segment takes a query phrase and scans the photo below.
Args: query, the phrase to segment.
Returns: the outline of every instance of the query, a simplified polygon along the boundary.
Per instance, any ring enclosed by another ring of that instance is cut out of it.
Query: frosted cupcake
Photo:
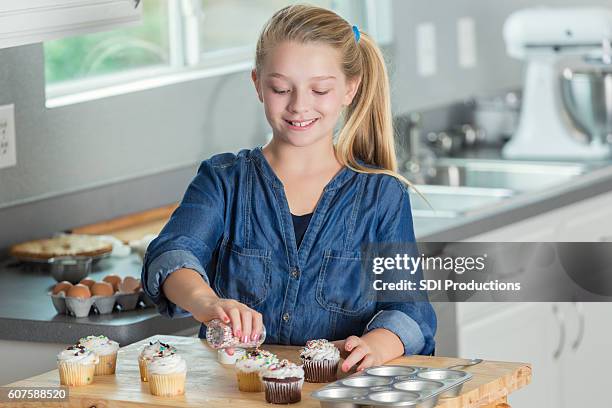
[[[260,372],[260,377],[264,385],[265,391],[265,398],[268,403],[281,404],[298,403],[301,399],[301,392],[304,380],[304,372],[303,368],[287,360],[283,360],[278,363],[273,364]]]
[[[185,360],[178,354],[171,354],[164,357],[154,358],[147,366],[149,387],[151,394],[158,396],[170,397],[184,394],[185,390],[186,375],[187,369]]]
[[[318,340],[311,340],[307,342],[305,347],[300,351],[300,357],[303,363],[306,382],[318,383],[331,382],[337,379],[336,373],[340,359],[340,353],[336,346],[323,338]]]
[[[117,355],[119,348],[119,344],[103,335],[97,336],[88,336],[79,340],[79,343],[99,356],[99,362],[96,366],[95,375],[108,375],[115,374]]]
[[[264,350],[255,349],[253,350],[247,351],[245,355],[236,361],[235,366],[239,390],[249,392],[262,392],[264,389],[263,384],[259,376],[259,372],[265,369],[270,365],[278,362],[276,355]]]
[[[176,348],[166,343],[160,342],[159,340],[154,342],[149,342],[149,344],[143,347],[139,355],[138,359],[141,381],[145,382],[148,381],[148,372],[147,365],[156,358],[163,358],[176,353]]]
[[[94,353],[78,343],[77,345],[70,346],[58,354],[57,359],[61,385],[76,386],[91,384],[94,377],[95,368],[99,360],[98,356]]]

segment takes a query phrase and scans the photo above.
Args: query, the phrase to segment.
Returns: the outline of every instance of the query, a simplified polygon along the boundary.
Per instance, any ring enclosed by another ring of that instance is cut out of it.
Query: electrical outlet
[[[476,34],[475,25],[473,18],[467,17],[462,17],[457,22],[457,44],[458,50],[459,66],[463,68],[474,68],[477,63]]]
[[[14,104],[0,106],[0,169],[15,166],[16,164],[16,144],[15,129],[14,108]]]
[[[433,23],[422,23],[416,26],[416,43],[417,57],[417,68],[419,75],[426,77],[435,75],[437,71],[436,39],[436,30]]]

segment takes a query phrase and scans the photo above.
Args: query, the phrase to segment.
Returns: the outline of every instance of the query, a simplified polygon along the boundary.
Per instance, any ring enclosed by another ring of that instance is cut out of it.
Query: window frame
[[[252,70],[253,65],[254,45],[220,50],[211,52],[200,52],[197,22],[200,2],[196,0],[168,0],[168,28],[170,48],[170,64],[144,67],[118,73],[45,85],[46,99],[46,108],[53,108],[175,84],[188,81],[225,75]],[[349,21],[363,20],[364,30],[368,32],[382,45],[387,45],[392,41],[391,16],[391,0],[336,0],[335,10]]]

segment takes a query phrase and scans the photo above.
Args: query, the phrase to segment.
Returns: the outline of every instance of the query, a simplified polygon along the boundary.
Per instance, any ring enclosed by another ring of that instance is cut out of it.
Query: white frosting
[[[271,364],[278,362],[278,358],[273,354],[267,351],[263,350],[251,350],[242,357],[236,361],[236,369],[246,373],[257,372],[267,367]]]
[[[327,360],[339,360],[340,356],[340,352],[334,344],[324,339],[317,340],[311,340],[307,342],[305,347],[301,350],[300,357],[304,359],[312,361]]]
[[[79,347],[76,345],[66,349],[60,352],[57,357],[58,362],[70,363],[89,364],[96,364],[100,361],[98,355],[87,349],[83,347]]]
[[[222,364],[231,365],[235,364],[237,360],[245,355],[245,350],[243,349],[237,348],[235,349],[234,350],[234,354],[232,355],[227,354],[226,349],[219,349],[217,353],[218,359],[218,361]]]
[[[89,349],[95,353],[99,355],[107,355],[112,354],[117,352],[119,348],[119,344],[116,342],[109,339],[105,336],[88,336],[79,340],[79,343]]]
[[[166,343],[163,343],[158,340],[151,344],[151,343],[143,347],[140,354],[140,358],[147,360],[151,360],[155,358],[159,358],[166,357],[177,352],[176,348]]]
[[[265,369],[260,372],[260,377],[265,378],[275,378],[279,379],[292,378],[297,378],[304,379],[304,371],[302,367],[295,364],[287,360],[282,360],[281,362],[271,365]]]
[[[154,359],[147,364],[147,369],[150,374],[161,374],[161,375],[182,373],[186,372],[187,369],[185,360],[178,354],[172,354],[165,357],[157,358]]]

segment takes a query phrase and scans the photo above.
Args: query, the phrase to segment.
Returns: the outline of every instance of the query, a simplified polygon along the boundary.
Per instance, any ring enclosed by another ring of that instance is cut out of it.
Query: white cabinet
[[[0,0],[0,48],[4,48],[54,39],[108,29],[140,21],[140,15],[142,7],[137,0]]]
[[[456,310],[458,353],[462,357],[532,362],[532,384],[510,396],[510,405],[524,408],[554,406],[569,408],[577,406],[597,406],[604,400],[609,382],[608,368],[612,363],[612,303],[588,303],[521,303],[505,304],[465,303],[457,304]],[[496,242],[547,242],[595,242],[612,240],[612,193],[606,193],[469,239],[469,241]]]
[[[559,347],[562,340],[559,321],[554,318],[554,306],[559,314],[558,306],[544,303],[510,303],[505,310],[494,315],[484,317],[458,328],[459,356],[465,358],[480,358],[497,361],[511,361],[532,363],[532,383],[510,395],[509,402],[511,406],[522,407],[560,407],[561,394],[554,389],[560,385],[560,362],[554,355],[555,347]]]

